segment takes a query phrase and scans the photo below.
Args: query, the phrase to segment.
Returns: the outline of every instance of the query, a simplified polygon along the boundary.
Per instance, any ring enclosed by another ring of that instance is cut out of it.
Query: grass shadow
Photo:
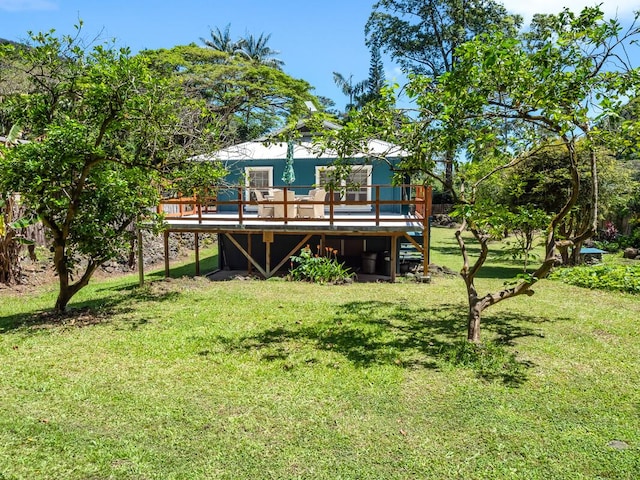
[[[111,321],[114,316],[125,316],[130,313],[138,310],[138,303],[143,302],[165,302],[175,300],[181,293],[174,291],[158,291],[148,287],[129,290],[130,286],[115,289],[111,288],[98,290],[105,291],[119,290],[127,293],[120,295],[112,293],[96,298],[72,303],[65,313],[61,314],[52,310],[36,310],[31,312],[21,313],[0,317],[0,334],[26,327],[35,329],[68,326],[81,327],[107,323]],[[134,329],[147,322],[145,320],[136,319],[128,321]]]
[[[534,326],[549,320],[520,314],[515,318],[511,315],[501,313],[486,315],[484,323],[485,335],[496,337],[489,348],[474,353],[463,351],[468,342],[461,342],[466,336],[466,307],[462,304],[445,304],[436,309],[428,309],[410,306],[402,302],[356,301],[339,306],[333,316],[326,320],[298,322],[292,325],[266,329],[256,334],[239,338],[217,338],[230,351],[259,351],[263,361],[281,361],[291,366],[293,352],[306,351],[312,359],[314,350],[339,355],[356,366],[363,367],[374,365],[394,365],[406,368],[423,368],[438,369],[448,364],[472,369],[479,377],[489,381],[499,381],[512,386],[519,386],[527,380],[527,370],[534,365],[517,359],[511,348],[516,339],[531,336],[543,337]]]

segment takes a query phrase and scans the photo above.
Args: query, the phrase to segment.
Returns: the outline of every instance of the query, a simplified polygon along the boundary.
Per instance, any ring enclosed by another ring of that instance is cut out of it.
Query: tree
[[[497,28],[514,33],[522,18],[508,14],[504,6],[493,0],[381,0],[373,5],[371,14],[365,27],[368,45],[379,47],[391,55],[392,59],[398,63],[405,73],[423,74],[434,79],[442,74],[453,70],[457,61],[456,49],[464,43],[478,35]]]
[[[571,190],[571,176],[566,166],[570,160],[566,148],[561,142],[555,141],[539,151],[532,154],[528,160],[516,166],[505,174],[506,179],[499,192],[493,195],[493,199],[497,198],[511,209],[528,206],[539,209],[548,214],[558,211],[566,201],[566,192]],[[596,147],[598,157],[598,208],[602,218],[615,218],[617,213],[630,199],[630,191],[633,187],[630,171],[623,163],[615,159],[613,153],[602,147]],[[592,206],[590,151],[585,141],[577,141],[576,146],[576,157],[581,179],[577,203],[557,228],[560,238],[573,238],[590,226]],[[564,246],[558,249],[564,265],[575,265],[581,261],[580,253],[581,241],[576,244]]]
[[[270,48],[267,44],[271,37],[271,34],[266,34],[262,33],[257,37],[251,34],[247,37],[242,39],[239,41],[240,53],[247,58],[256,62],[276,69],[281,70],[284,65],[283,61],[273,57],[281,52],[279,52]]]
[[[351,110],[357,108],[359,104],[359,99],[363,92],[364,92],[368,82],[365,80],[354,83],[353,74],[351,74],[347,77],[338,72],[333,72],[334,83],[341,89],[342,93],[348,97],[349,101],[345,108],[345,112],[347,113]]]
[[[371,53],[371,58],[368,78],[358,82],[354,82],[352,73],[348,78],[337,72],[333,72],[334,83],[341,89],[342,93],[348,97],[349,101],[345,108],[345,116],[348,116],[349,111],[360,108],[368,102],[376,100],[380,98],[380,92],[385,84],[385,75],[379,45],[373,45],[370,47]]]
[[[0,282],[8,285],[20,283],[21,279],[22,268],[20,255],[23,245],[30,245],[30,255],[34,255],[32,250],[34,242],[26,237],[24,230],[38,221],[34,216],[23,216],[23,210],[20,205],[19,196],[6,192],[0,191]],[[6,150],[20,144],[21,130],[19,126],[14,125],[6,137],[1,137],[0,148],[0,160],[6,155]]]
[[[521,17],[509,15],[504,6],[493,0],[381,0],[373,5],[373,10],[366,24],[365,33],[369,47],[380,47],[397,62],[406,74],[421,74],[433,80],[445,73],[453,71],[457,62],[457,48],[469,40],[483,33],[497,29],[514,35],[521,22]],[[452,145],[444,145],[441,159],[445,164],[446,182],[450,188],[453,184],[453,175],[456,152]],[[447,121],[448,128],[454,131],[458,128],[454,118]]]
[[[283,61],[273,57],[281,52],[272,49],[267,45],[271,37],[271,34],[262,33],[257,37],[250,33],[247,37],[232,40],[230,33],[230,25],[228,24],[223,31],[218,27],[210,30],[210,39],[200,38],[204,45],[212,50],[226,54],[226,57],[220,57],[220,61],[224,62],[227,59],[232,59],[239,56],[244,58],[276,69],[281,70],[284,65]]]
[[[300,115],[307,111],[304,101],[316,101],[310,92],[311,87],[306,81],[295,79],[278,69],[238,56],[230,59],[220,52],[192,45],[143,52],[150,61],[152,68],[165,76],[172,76],[188,97],[204,102],[210,130],[214,131],[220,145],[226,145],[255,139],[274,129],[281,128],[289,117]],[[221,56],[225,58],[224,62],[220,61]]]
[[[97,45],[90,50],[82,47],[75,36],[56,37],[52,32],[32,34],[29,47],[6,45],[0,49],[0,63],[11,66],[1,72],[0,84],[16,70],[27,79],[28,91],[5,96],[4,108],[13,123],[22,125],[30,142],[14,146],[0,161],[0,192],[19,192],[24,208],[41,219],[51,240],[54,267],[58,276],[59,290],[55,306],[57,312],[64,312],[71,298],[87,284],[98,267],[118,254],[130,239],[132,222],[147,215],[158,201],[158,177],[168,166],[193,152],[189,139],[197,137],[190,123],[188,132],[183,128],[185,118],[197,118],[199,112],[187,115],[195,106],[185,103],[182,92],[174,88],[170,82],[148,68],[145,57],[131,55],[127,49],[117,50],[106,45]]]
[[[369,72],[369,76],[366,82],[366,89],[360,98],[360,104],[362,105],[371,101],[379,100],[382,88],[385,86],[385,76],[383,63],[379,45],[375,44],[370,45],[371,56]]]
[[[620,67],[618,51],[640,32],[635,22],[625,31],[616,20],[605,21],[598,7],[584,9],[578,16],[567,10],[538,22],[535,37],[525,34],[516,37],[499,31],[472,39],[456,50],[457,66],[436,79],[426,76],[414,76],[406,89],[420,109],[416,117],[392,115],[388,99],[363,110],[353,123],[339,132],[345,143],[356,142],[358,138],[369,138],[374,131],[384,131],[388,138],[414,154],[402,165],[407,173],[419,172],[434,177],[447,186],[447,179],[434,173],[433,166],[441,152],[452,146],[458,151],[464,148],[468,159],[461,167],[457,186],[449,185],[462,226],[455,232],[463,260],[461,275],[466,285],[468,301],[468,341],[480,342],[481,315],[485,309],[507,299],[522,295],[533,295],[533,285],[548,274],[555,265],[557,248],[576,247],[595,232],[599,211],[599,138],[601,131],[596,128],[600,116],[617,109],[640,88],[640,71]],[[481,294],[474,283],[489,253],[490,240],[505,227],[503,220],[483,199],[482,191],[498,174],[527,161],[554,142],[565,148],[568,185],[563,202],[554,209],[546,226],[544,256],[539,266],[500,291]],[[560,228],[578,204],[582,182],[589,182],[589,202],[588,221],[568,237],[560,235]],[[481,249],[473,262],[463,233],[469,229]],[[584,143],[587,154],[587,176],[581,168],[577,145],[579,141]],[[449,129],[451,117],[457,120],[458,129]]]
[[[225,53],[229,55],[233,55],[238,53],[241,47],[240,42],[232,40],[230,33],[230,24],[227,24],[223,31],[218,27],[210,30],[210,38],[208,39],[201,37],[200,39],[205,46],[219,52]]]

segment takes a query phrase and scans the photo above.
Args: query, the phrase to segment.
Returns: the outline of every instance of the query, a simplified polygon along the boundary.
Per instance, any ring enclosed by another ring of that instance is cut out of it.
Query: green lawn
[[[75,313],[62,321],[47,313],[56,298],[54,285],[28,297],[0,290],[0,479],[448,479],[635,479],[640,477],[640,296],[594,291],[541,280],[534,297],[509,300],[485,312],[483,336],[499,343],[485,361],[498,360],[492,367],[475,360],[462,366],[452,361],[465,335],[466,306],[463,282],[457,277],[436,277],[431,284],[376,283],[330,286],[286,282],[282,280],[213,282],[190,278],[162,279],[162,273],[151,272],[146,287],[138,290],[136,275],[91,284],[71,303]],[[432,261],[456,270],[461,266],[450,230],[434,230]],[[499,289],[503,280],[494,276],[517,274],[518,266],[495,260],[489,274],[479,280],[481,288]],[[614,440],[624,442],[622,450],[609,445]]]

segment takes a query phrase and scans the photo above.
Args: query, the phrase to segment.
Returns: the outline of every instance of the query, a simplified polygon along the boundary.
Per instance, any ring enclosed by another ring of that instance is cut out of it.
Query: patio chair
[[[310,201],[317,202],[323,202],[323,203],[307,204],[303,203],[298,205],[298,217],[305,218],[324,218],[324,203],[326,194],[326,190],[322,188],[317,188],[309,192]]]
[[[261,191],[257,189],[253,190],[255,196],[258,203],[258,217],[274,217],[274,205],[270,205],[263,195]]]
[[[284,191],[280,190],[276,190],[273,197],[274,205],[274,218],[284,218],[285,214],[284,203],[277,203],[280,202],[284,202]],[[291,202],[287,204],[287,218],[295,218],[296,214],[295,195],[295,191],[287,190],[287,202]]]

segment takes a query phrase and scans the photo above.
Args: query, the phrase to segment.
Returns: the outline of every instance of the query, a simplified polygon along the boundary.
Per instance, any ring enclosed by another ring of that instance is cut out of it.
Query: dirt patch
[[[109,321],[111,313],[86,307],[75,309],[71,308],[66,313],[62,314],[51,310],[39,312],[30,315],[22,320],[21,324],[32,329],[44,329],[42,330],[57,329],[63,327],[72,328],[70,327],[81,328],[95,325]]]

